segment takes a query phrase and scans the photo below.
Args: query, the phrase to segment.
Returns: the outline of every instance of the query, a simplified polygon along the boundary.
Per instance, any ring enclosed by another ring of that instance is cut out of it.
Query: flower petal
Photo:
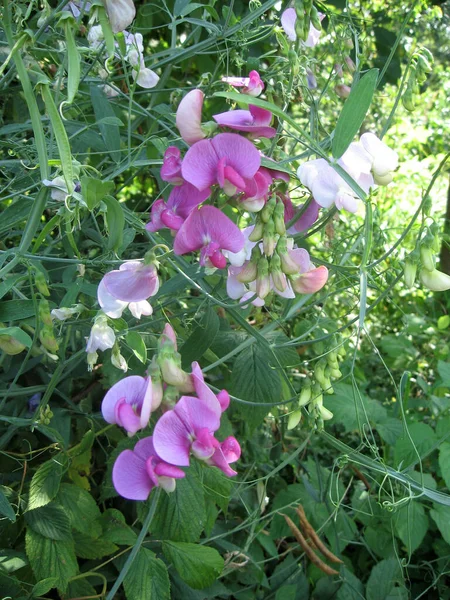
[[[101,410],[104,420],[109,423],[116,423],[115,412],[115,406],[123,397],[128,404],[141,404],[144,397],[147,384],[146,379],[140,376],[129,376],[121,380],[112,386],[110,390],[106,394],[102,402]]]
[[[110,294],[107,290],[103,280],[101,280],[97,290],[97,298],[100,306],[105,314],[113,319],[121,317],[123,312],[127,306],[127,302],[119,300]]]
[[[184,96],[178,107],[176,115],[176,125],[183,139],[190,145],[194,144],[199,141],[205,138],[205,134],[201,128],[202,110],[204,97],[204,93],[198,89],[194,89]]]
[[[185,156],[181,168],[183,178],[195,186],[198,190],[202,191],[210,187],[217,182],[217,166],[219,158],[210,140],[201,140],[193,145],[188,151]]]
[[[162,415],[155,426],[153,434],[153,443],[157,454],[163,461],[180,466],[189,466],[189,456],[191,443],[191,439],[188,430],[178,415],[172,409]]]
[[[142,265],[138,263],[139,267],[132,269],[115,270],[106,274],[103,279],[105,285],[108,292],[115,297],[120,300],[128,302],[138,302],[146,299],[156,294],[159,287],[159,279],[154,265]]]
[[[112,472],[112,478],[113,484],[118,494],[127,499],[134,500],[146,500],[154,486],[147,473],[145,462],[131,450],[126,450],[119,454],[114,464]]]
[[[254,144],[245,138],[237,134],[229,133],[223,133],[214,137],[211,142],[219,158],[225,158],[227,166],[230,166],[245,179],[249,179],[253,177],[260,166],[261,160],[260,155]]]
[[[297,16],[294,8],[288,8],[282,13],[281,18],[281,24],[287,36],[290,41],[296,41],[297,37],[295,29],[295,25],[297,18]]]

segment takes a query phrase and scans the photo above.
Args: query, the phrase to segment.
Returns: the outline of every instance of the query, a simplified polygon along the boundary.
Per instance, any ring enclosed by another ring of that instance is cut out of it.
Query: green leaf
[[[345,567],[341,567],[340,571],[340,575],[343,582],[336,595],[336,600],[361,600],[365,598],[364,593],[364,587],[361,581],[352,573]]]
[[[205,312],[200,323],[191,334],[180,349],[180,353],[182,358],[182,364],[183,368],[188,368],[192,362],[200,360],[204,354],[212,344],[219,330],[219,326],[220,322],[218,316],[212,308],[208,308]]]
[[[386,420],[387,416],[387,410],[377,401],[356,390],[354,391],[352,385],[342,384],[335,384],[334,389],[335,394],[324,396],[324,405],[333,412],[332,424],[337,423],[341,424],[347,432],[357,430],[367,422],[367,418],[372,422],[382,422]]]
[[[65,512],[68,516],[71,527],[82,533],[93,535],[98,537],[101,533],[101,525],[95,521],[100,518],[101,514],[96,502],[87,491],[73,484],[63,483],[55,499],[63,508]]]
[[[445,442],[440,445],[439,450],[439,465],[441,470],[442,476],[445,482],[447,488],[450,489],[450,442]]]
[[[366,588],[366,600],[386,600],[395,584],[398,583],[403,584],[402,570],[398,558],[392,558],[379,562],[372,570]]]
[[[396,442],[403,432],[403,426],[402,422],[398,419],[389,417],[384,420],[377,423],[376,427],[379,434],[384,441],[389,445],[394,446]]]
[[[129,331],[126,335],[126,341],[137,358],[141,362],[145,364],[147,360],[147,350],[144,342],[141,336],[138,332],[134,331]]]
[[[416,501],[411,501],[404,507],[399,510],[394,516],[394,520],[396,533],[406,547],[409,554],[412,554],[421,544],[427,532],[429,523],[423,505]]]
[[[119,545],[132,545],[136,542],[137,536],[131,527],[126,524],[125,518],[119,510],[110,508],[106,510],[101,516],[100,521],[103,530],[102,539],[112,542]]]
[[[170,583],[166,567],[163,561],[155,557],[154,553],[145,548],[141,548],[133,562],[124,580],[124,588],[127,600],[170,600]]]
[[[81,193],[88,207],[91,211],[99,205],[101,201],[106,195],[111,194],[114,189],[114,183],[111,181],[104,181],[86,176],[81,177]]]
[[[46,505],[54,499],[59,489],[64,469],[61,455],[59,455],[41,465],[33,476],[30,487],[28,507],[27,510],[31,510]]]
[[[35,597],[43,596],[57,585],[57,578],[53,577],[48,578],[44,579],[35,584],[32,590],[32,595]]]
[[[5,301],[0,304],[0,321],[4,322],[22,320],[35,316],[35,309],[33,300],[11,300],[9,301]]]
[[[280,376],[276,370],[270,367],[273,357],[267,349],[254,343],[252,346],[244,350],[237,355],[231,377],[231,388],[235,396],[249,402],[262,403],[272,403],[282,401],[282,394]],[[257,426],[272,407],[257,406],[238,404],[239,411],[251,429]]]
[[[446,506],[440,505],[435,504],[433,509],[430,510],[430,515],[435,522],[442,536],[446,543],[450,545],[450,507]]]
[[[201,470],[201,478],[204,491],[207,497],[211,497],[214,502],[225,512],[227,511],[231,490],[233,486],[232,479],[224,475],[222,471],[217,468],[206,467]]]
[[[0,515],[7,517],[10,521],[15,522],[16,520],[16,516],[15,512],[8,499],[0,487]]]
[[[50,539],[64,541],[71,541],[72,539],[70,523],[69,518],[62,508],[52,503],[36,509],[25,512],[25,519],[28,526],[36,532]]]
[[[297,600],[297,585],[284,585],[278,589],[275,596],[275,600]]]
[[[161,495],[152,524],[152,534],[159,539],[167,539],[186,542],[196,542],[199,538],[206,521],[206,514],[204,496],[202,485],[191,469],[186,472],[186,477],[178,480],[176,488],[173,493]]]
[[[50,577],[55,578],[55,585],[59,590],[63,591],[67,590],[68,580],[73,577],[78,573],[78,566],[72,542],[51,540],[28,528],[26,535],[26,552],[32,568],[37,580],[45,579]]]
[[[118,546],[111,542],[100,538],[96,538],[84,533],[78,532],[74,532],[73,537],[75,545],[75,552],[78,557],[86,559],[99,559],[114,553],[118,550]]]
[[[195,589],[202,589],[212,584],[222,571],[225,562],[216,549],[205,546],[194,544],[169,541],[171,542],[163,542],[163,551],[167,559],[171,561],[181,578],[190,586]]]
[[[450,362],[444,362],[440,360],[439,362],[438,360],[438,372],[445,386],[450,387]]]
[[[111,196],[106,196],[103,200],[107,208],[106,216],[106,220],[108,231],[108,249],[116,251],[121,247],[123,239],[123,232],[125,224],[125,219],[122,207],[118,201]]]
[[[353,85],[349,96],[346,100],[337,122],[332,143],[332,154],[334,158],[339,159],[347,149],[355,136],[358,132],[370,107],[376,87],[379,69],[371,69],[363,75],[357,83]]]
[[[449,327],[450,323],[450,316],[448,315],[444,315],[438,318],[437,325],[439,330],[443,330]]]
[[[422,457],[433,447],[437,440],[435,433],[432,428],[424,423],[414,423],[408,426],[409,437],[406,431],[397,441],[394,451],[394,459],[397,466],[401,465],[403,470],[412,464],[418,462],[418,455]],[[413,443],[410,441],[411,436]]]
[[[28,334],[18,327],[6,327],[4,328],[0,328],[0,336],[8,336],[13,338],[25,347],[30,348],[32,344],[32,338]]]
[[[103,93],[99,86],[91,86],[90,91],[91,99],[96,119],[99,125],[99,130],[111,157],[115,163],[119,163],[121,159],[120,144],[121,143],[119,126],[107,118],[116,118],[116,116],[110,102]],[[107,120],[105,123],[105,117]]]

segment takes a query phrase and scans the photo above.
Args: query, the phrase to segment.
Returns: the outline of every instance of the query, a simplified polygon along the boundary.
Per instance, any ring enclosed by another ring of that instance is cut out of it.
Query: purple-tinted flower
[[[143,316],[150,316],[153,312],[153,308],[147,300],[143,300],[138,302],[130,302],[130,303],[119,300],[110,294],[107,290],[103,280],[102,280],[98,286],[97,297],[99,303],[104,313],[111,318],[115,319],[121,317],[124,310],[128,307],[130,311],[135,318],[139,319]]]
[[[294,8],[288,8],[281,14],[281,24],[289,40],[294,41],[298,38],[297,37],[295,26],[297,18],[296,12]],[[318,42],[320,37],[321,31],[315,28],[311,22],[308,36],[305,42],[301,41],[307,47],[314,47]],[[320,21],[326,16],[320,13],[319,13]]]
[[[150,377],[145,378],[140,376],[130,376],[121,380],[117,383],[108,391],[103,400],[101,409],[104,420],[112,424],[116,424],[125,428],[129,435],[133,435],[137,431],[146,427],[150,419],[151,412],[155,411],[159,406],[161,399],[158,385],[154,395],[152,381]]]
[[[221,390],[217,396],[212,392],[204,380],[203,374],[198,362],[192,362],[192,372],[191,376],[195,387],[195,392],[200,399],[204,399],[212,402],[212,399],[217,399],[221,407],[222,412],[228,408],[230,403],[230,397],[228,393],[225,389]]]
[[[303,213],[291,227],[288,231],[288,233],[293,234],[304,231],[310,228],[314,222],[318,219],[318,215],[320,207],[314,199],[312,199]],[[287,223],[303,208],[303,204],[298,207],[294,207],[290,198],[288,195],[283,195],[282,200],[285,207],[285,222]]]
[[[349,97],[351,90],[351,89],[348,85],[342,84],[337,84],[334,89],[337,95],[341,98],[345,99]]]
[[[173,492],[176,485],[176,479],[184,478],[185,474],[182,470],[175,466],[167,463],[160,459],[156,453],[153,445],[152,436],[139,440],[133,450],[126,450],[120,453],[114,464],[112,474],[113,484],[116,490],[122,497],[132,500],[146,500],[154,487],[160,487],[169,492]]]
[[[220,250],[224,249],[236,253],[244,248],[244,236],[238,227],[220,210],[212,206],[204,206],[191,212],[178,231],[174,241],[174,253],[180,255],[194,251],[201,250],[200,261],[201,266],[210,265],[223,269],[226,265],[226,259]]]
[[[187,182],[182,183],[184,184],[174,187],[170,194],[167,203],[160,199],[153,203],[151,210],[151,221],[146,225],[146,229],[152,232],[157,231],[165,227],[177,231],[192,211],[209,197],[210,193],[210,188],[200,191],[194,186]]]
[[[107,325],[106,317],[103,315],[98,317],[91,329],[90,335],[86,347],[86,352],[93,355],[98,350],[104,351],[113,347],[115,342],[115,334],[113,329]]]
[[[115,298],[123,302],[139,302],[148,298],[156,294],[159,288],[159,282],[157,270],[153,264],[144,264],[138,261],[129,261],[120,265],[119,270],[114,270],[108,273],[103,277],[102,281],[108,293]]]
[[[213,119],[222,127],[227,127],[234,130],[250,133],[252,138],[260,138],[258,137],[273,138],[276,134],[276,129],[269,126],[272,120],[272,113],[265,109],[250,104],[249,110],[231,110],[213,116]]]
[[[244,78],[234,77],[223,77],[222,81],[227,83],[235,87],[242,88],[240,92],[247,94],[251,96],[256,97],[260,95],[264,88],[264,84],[260,77],[259,73],[254,70],[249,73],[249,77]]]
[[[202,140],[192,146],[186,154],[182,164],[182,174],[185,180],[190,182],[200,191],[217,184],[223,189],[227,195],[233,195],[238,191],[244,191],[247,184],[246,180],[253,179],[260,166],[261,159],[259,152],[251,142],[238,134],[222,133],[212,139]]]
[[[28,412],[34,413],[39,406],[41,401],[42,395],[41,393],[37,393],[33,395],[32,395],[27,402]]]
[[[204,93],[198,89],[194,89],[189,92],[181,101],[178,107],[176,115],[176,125],[184,141],[191,145],[203,139],[206,135],[201,126],[202,112]]]
[[[188,396],[182,396],[173,409],[167,412],[158,420],[154,430],[153,440],[155,449],[159,457],[168,463],[180,466],[189,466],[191,452],[197,458],[218,467],[226,474],[230,476],[236,474],[228,465],[238,459],[240,455],[240,448],[238,442],[233,438],[229,438],[221,444],[215,439],[213,434],[220,426],[221,407],[216,397],[212,395],[201,399]]]
[[[181,152],[176,146],[169,146],[164,153],[163,164],[160,171],[160,175],[162,180],[175,185],[181,185],[184,181],[181,172]]]
[[[113,32],[116,33],[123,31],[127,26],[131,24],[135,17],[136,11],[133,0],[104,0],[106,10]]]

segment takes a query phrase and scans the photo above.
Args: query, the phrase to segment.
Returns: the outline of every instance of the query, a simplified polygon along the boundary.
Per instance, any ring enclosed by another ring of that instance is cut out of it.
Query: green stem
[[[148,513],[143,524],[141,531],[116,581],[106,598],[106,600],[114,600],[115,595],[126,576],[136,556],[139,551],[153,519],[161,492],[161,488],[157,488],[153,494],[153,498],[152,498]]]

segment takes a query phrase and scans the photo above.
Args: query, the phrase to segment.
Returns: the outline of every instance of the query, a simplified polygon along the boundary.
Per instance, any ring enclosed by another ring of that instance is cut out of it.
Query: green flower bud
[[[312,388],[311,381],[309,377],[307,377],[304,382],[299,398],[298,402],[298,406],[301,407],[306,405],[310,402],[312,395]]]
[[[288,421],[287,430],[291,430],[298,426],[298,425],[301,421],[302,417],[302,410],[298,409],[292,412],[291,412],[289,416]]]
[[[273,219],[276,233],[281,236],[286,234],[285,220],[284,222],[285,208],[283,202],[279,201],[276,205],[273,215]]]
[[[261,218],[264,223],[268,223],[272,216],[274,212],[275,208],[277,204],[276,196],[272,196],[262,209],[259,214],[261,215]]]
[[[266,256],[272,256],[274,252],[276,244],[275,231],[275,226],[273,220],[271,220],[264,225],[263,244],[263,249]]]
[[[239,272],[236,278],[239,282],[244,283],[249,283],[255,280],[257,276],[257,268],[258,262],[261,256],[261,253],[258,245],[253,248],[250,261],[244,265],[243,269]]]
[[[52,320],[48,301],[44,299],[41,299],[39,303],[38,310],[39,317],[42,323],[47,326],[50,327],[52,326]]]
[[[257,270],[256,288],[256,292],[259,298],[263,299],[269,294],[270,290],[269,265],[268,261],[266,257],[261,257],[258,263]]]
[[[404,273],[405,285],[409,288],[413,287],[416,278],[417,268],[418,267],[417,262],[412,262],[408,257],[405,261]]]
[[[53,354],[56,354],[59,348],[59,346],[54,335],[53,328],[51,325],[44,325],[40,330],[39,334],[39,338],[42,344],[46,350]]]
[[[315,29],[319,30],[319,32],[322,28],[321,22],[317,8],[313,5],[310,12],[310,16],[311,22]]]
[[[49,296],[50,294],[45,278],[44,274],[40,271],[36,270],[34,274],[34,279],[36,287],[41,294],[45,296]]]
[[[260,241],[263,235],[264,229],[264,223],[261,218],[261,213],[258,213],[256,217],[255,225],[248,239],[253,242],[257,242]]]
[[[284,292],[286,288],[287,284],[286,275],[282,272],[281,267],[281,260],[278,254],[275,252],[271,260],[270,265],[270,273],[272,277],[273,282],[277,290]]]

